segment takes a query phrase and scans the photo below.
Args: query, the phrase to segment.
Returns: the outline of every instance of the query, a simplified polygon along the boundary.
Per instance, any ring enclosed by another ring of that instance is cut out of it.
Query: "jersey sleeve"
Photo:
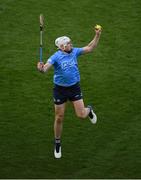
[[[53,65],[55,62],[57,58],[57,56],[58,55],[54,54],[48,58],[47,63],[49,63]]]
[[[83,54],[83,48],[74,48],[75,50],[76,57],[77,57]]]

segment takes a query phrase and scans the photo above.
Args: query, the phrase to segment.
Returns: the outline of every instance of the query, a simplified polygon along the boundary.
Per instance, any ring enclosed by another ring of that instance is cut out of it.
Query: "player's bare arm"
[[[38,62],[37,67],[37,69],[41,72],[47,72],[52,66],[53,65],[47,62],[46,64],[45,64]]]
[[[101,32],[101,28],[99,29],[95,29],[95,33],[96,33],[93,39],[87,46],[83,47],[83,54],[89,53],[93,51],[97,46],[100,38]]]

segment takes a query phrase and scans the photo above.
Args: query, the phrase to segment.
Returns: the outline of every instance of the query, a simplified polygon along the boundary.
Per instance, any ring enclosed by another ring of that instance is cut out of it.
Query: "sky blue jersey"
[[[80,81],[80,75],[78,67],[77,57],[81,55],[83,52],[83,48],[72,48],[72,49],[71,53],[67,53],[60,50],[59,50],[50,57],[47,62],[53,65],[54,67],[54,83],[58,85],[67,87],[73,85],[78,82]]]

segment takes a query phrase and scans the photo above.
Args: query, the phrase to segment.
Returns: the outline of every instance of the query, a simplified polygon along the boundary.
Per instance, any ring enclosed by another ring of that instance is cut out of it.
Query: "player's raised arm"
[[[46,64],[38,62],[37,67],[37,69],[41,72],[47,72],[51,67],[53,65],[47,62]]]
[[[89,53],[93,51],[97,46],[99,41],[102,29],[103,28],[99,25],[96,25],[95,28],[95,35],[93,39],[87,46],[83,47],[83,54]]]

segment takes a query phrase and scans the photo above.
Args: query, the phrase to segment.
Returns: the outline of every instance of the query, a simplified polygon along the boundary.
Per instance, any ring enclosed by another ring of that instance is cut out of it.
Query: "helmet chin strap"
[[[72,52],[72,48],[70,51],[65,51],[64,49],[64,52],[68,53],[68,54]]]

